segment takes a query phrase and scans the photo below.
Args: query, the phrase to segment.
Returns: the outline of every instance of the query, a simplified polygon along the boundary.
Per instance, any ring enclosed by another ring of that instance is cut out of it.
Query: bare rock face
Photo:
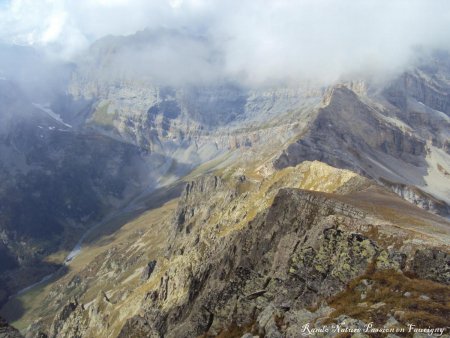
[[[144,269],[141,275],[141,279],[144,281],[145,281],[150,277],[154,270],[157,262],[155,261],[157,260],[152,260],[154,261],[149,262],[145,268]]]
[[[410,97],[430,107],[435,110],[443,112],[448,116],[450,113],[450,97],[447,90],[449,83],[449,79],[442,78],[442,75],[449,71],[448,61],[444,58],[439,62],[435,62],[433,66],[428,65],[406,73],[399,78],[396,82],[386,89],[385,94],[389,101],[403,109],[407,109]]]
[[[450,69],[448,61],[448,55],[435,56],[434,62],[417,68],[407,72],[397,79],[384,89],[383,94],[387,101],[399,109],[397,116],[408,125],[412,127],[414,131],[424,139],[429,140],[436,146],[443,149],[448,152],[448,132],[450,124],[449,116],[450,114],[450,102],[449,89],[450,83],[448,74]]]
[[[410,186],[404,184],[389,182],[391,181],[382,180],[383,183],[402,198],[420,207],[425,210],[438,214],[442,215],[446,215],[450,214],[450,206],[445,202],[441,200],[435,198],[431,195],[422,191],[416,187]]]
[[[448,128],[434,128],[432,124],[424,123],[407,118],[414,108],[410,106],[400,111],[389,106],[382,108],[369,98],[364,96],[359,96],[345,85],[333,87],[325,96],[324,107],[318,110],[317,114],[300,138],[285,149],[274,161],[274,166],[279,169],[298,164],[305,160],[319,160],[336,167],[349,169],[376,180],[418,205],[430,210],[444,215],[448,214],[450,179],[445,174],[449,161],[444,140],[448,139]],[[436,113],[423,111],[423,115],[433,121],[437,121]],[[441,117],[444,121],[435,124],[448,126],[448,121]],[[416,198],[410,195],[416,189]],[[427,194],[432,195],[428,199]]]
[[[177,177],[187,174],[191,169],[228,151],[265,143],[276,134],[278,138],[289,138],[289,129],[303,119],[306,108],[314,107],[320,100],[323,90],[307,85],[254,89],[247,88],[236,82],[223,80],[204,85],[198,84],[194,81],[187,81],[188,85],[179,85],[171,83],[163,83],[131,69],[122,69],[124,55],[129,56],[130,50],[142,50],[151,49],[165,38],[171,41],[179,38],[178,33],[162,29],[157,33],[146,30],[126,38],[110,37],[102,39],[93,44],[89,51],[78,60],[68,87],[68,95],[55,104],[59,113],[70,123],[76,124],[78,128],[94,130],[100,133],[123,141],[168,159],[166,170],[177,168],[175,172],[167,172]],[[296,115],[299,119],[292,119],[292,114]],[[284,131],[270,129],[279,127]],[[205,43],[195,39],[195,43]],[[84,106],[88,101],[88,109]]]
[[[151,325],[142,317],[137,316],[134,317],[125,324],[117,338],[139,338],[143,337],[156,338],[160,337],[159,333],[153,329]]]
[[[360,101],[357,95],[345,87],[338,87],[332,90],[329,104],[320,110],[312,125],[309,129],[306,136],[288,147],[286,151],[275,163],[277,168],[281,168],[298,163],[303,160],[324,160],[331,165],[353,169],[359,161],[357,156],[375,156],[375,152],[381,152],[396,158],[402,158],[404,161],[418,166],[421,162],[421,158],[425,153],[425,142],[409,134],[404,134],[399,128],[384,123],[374,115],[370,107]],[[359,172],[370,171],[371,168],[359,167]]]

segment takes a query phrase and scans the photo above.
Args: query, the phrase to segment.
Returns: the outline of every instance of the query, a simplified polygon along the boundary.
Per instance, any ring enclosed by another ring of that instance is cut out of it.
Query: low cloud
[[[111,56],[110,63],[117,72],[144,75],[160,83],[177,84],[196,82],[205,83],[231,77],[246,84],[257,85],[277,82],[310,80],[322,83],[330,83],[348,77],[383,77],[400,71],[414,63],[418,50],[450,49],[450,2],[443,0],[372,0],[356,1],[294,0],[230,1],[204,0],[78,0],[13,0],[0,7],[0,39],[7,43],[17,43],[36,47],[51,55],[67,60],[79,60],[81,54],[96,40],[109,35],[130,35],[147,28],[149,32],[164,32],[159,40],[150,39],[146,46],[136,44]]]
[[[64,86],[69,80],[72,67],[68,64],[57,59],[49,58],[45,55],[31,47],[2,44],[0,42],[0,81],[5,81],[10,82],[24,94],[29,100],[44,103],[51,102],[53,98],[65,91]]]

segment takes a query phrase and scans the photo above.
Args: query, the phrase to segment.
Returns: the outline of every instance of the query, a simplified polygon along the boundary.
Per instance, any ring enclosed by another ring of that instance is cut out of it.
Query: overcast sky
[[[0,0],[0,38],[3,42],[30,45],[45,49],[62,58],[71,59],[88,47],[93,41],[107,35],[129,35],[146,28],[186,29],[204,36],[223,55],[220,67],[207,67],[208,57],[203,50],[188,53],[194,73],[204,66],[210,71],[218,71],[256,83],[285,79],[317,79],[329,82],[335,81],[341,77],[362,74],[388,74],[402,69],[413,62],[414,56],[413,50],[420,46],[427,50],[436,47],[446,49],[450,48],[450,0],[273,0],[269,1],[257,0],[93,0]],[[155,62],[170,58],[175,70],[177,62],[185,66],[185,54],[178,49],[176,42],[164,46],[163,59],[152,58]]]

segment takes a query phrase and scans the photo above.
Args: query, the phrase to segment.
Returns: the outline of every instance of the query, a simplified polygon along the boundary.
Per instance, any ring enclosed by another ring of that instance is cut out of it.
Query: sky
[[[0,42],[33,46],[63,60],[75,60],[96,40],[109,35],[130,35],[146,28],[152,30],[165,29],[189,32],[185,40],[175,39],[150,45],[137,57],[132,50],[128,52],[129,59],[152,60],[151,65],[144,69],[156,77],[170,79],[176,83],[201,74],[200,78],[214,80],[218,77],[238,78],[245,82],[256,84],[275,81],[313,79],[318,81],[331,82],[347,77],[365,76],[374,78],[396,73],[413,64],[419,50],[450,49],[450,1],[444,0],[218,0],[0,0]],[[202,36],[209,46],[193,42],[189,35]],[[211,62],[211,53],[221,56]]]

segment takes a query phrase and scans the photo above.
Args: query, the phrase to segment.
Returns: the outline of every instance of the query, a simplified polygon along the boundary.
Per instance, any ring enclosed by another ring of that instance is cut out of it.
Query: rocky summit
[[[179,33],[163,29],[156,33],[148,29],[129,36],[103,37],[64,68],[65,80],[51,96],[33,97],[8,78],[0,80],[0,337],[57,338],[140,337],[290,337],[425,337],[427,333],[449,337],[450,297],[450,56],[444,52],[433,54],[400,73],[381,81],[350,79],[323,85],[302,81],[252,87],[226,77],[211,83],[163,83],[121,67],[128,50],[139,50],[168,39],[181,39]],[[191,43],[207,44],[198,36]]]

